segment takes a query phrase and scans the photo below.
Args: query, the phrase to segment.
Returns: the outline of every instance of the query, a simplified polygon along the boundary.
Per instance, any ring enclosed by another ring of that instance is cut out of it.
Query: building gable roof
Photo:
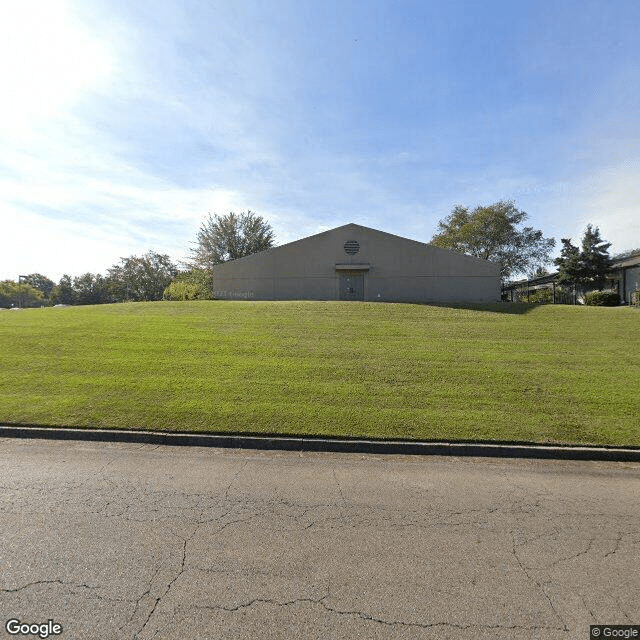
[[[418,250],[427,250],[434,253],[440,252],[443,256],[453,254],[462,261],[472,262],[478,265],[498,265],[496,263],[458,252],[433,246],[433,245],[354,223],[347,224],[277,246],[266,250],[224,263],[226,265],[235,264],[244,261],[248,262],[273,253],[299,246],[304,243],[317,242],[334,235],[349,231],[367,235],[372,235],[395,242],[402,242]],[[221,266],[216,264],[214,268]]]

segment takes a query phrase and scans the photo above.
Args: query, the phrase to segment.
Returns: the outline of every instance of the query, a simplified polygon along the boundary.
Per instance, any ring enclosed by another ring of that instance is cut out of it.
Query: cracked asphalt
[[[0,442],[0,561],[1,637],[11,637],[3,625],[12,617],[28,623],[53,620],[63,626],[62,639],[128,639],[335,638],[506,639],[588,639],[590,624],[640,624],[640,464],[628,463],[251,451],[208,448],[2,438]]]

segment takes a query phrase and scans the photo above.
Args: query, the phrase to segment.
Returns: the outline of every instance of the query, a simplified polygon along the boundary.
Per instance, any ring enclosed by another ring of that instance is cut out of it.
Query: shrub
[[[200,289],[200,285],[182,281],[173,281],[164,291],[163,298],[166,300],[180,301],[191,300],[195,300],[199,299]]]
[[[529,302],[533,303],[544,304],[548,304],[553,302],[553,289],[542,289],[536,290],[531,292],[529,298]]]
[[[517,292],[517,302],[545,304],[553,302],[553,289],[536,289],[538,290],[531,289],[528,293],[526,288]]]
[[[606,291],[595,291],[585,294],[584,299],[584,304],[591,306],[619,306],[620,302],[620,298],[618,292]]]
[[[163,296],[165,300],[209,300],[214,299],[213,293],[211,287],[211,276],[208,271],[201,269],[194,269],[180,274],[165,288]]]

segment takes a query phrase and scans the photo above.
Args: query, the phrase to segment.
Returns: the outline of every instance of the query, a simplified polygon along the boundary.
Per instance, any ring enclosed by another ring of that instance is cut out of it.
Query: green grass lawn
[[[242,302],[204,301],[119,304],[0,312],[0,423],[181,431],[257,433],[416,439],[493,440],[640,445],[640,313],[634,309],[560,306],[493,305],[464,308],[402,304],[316,302]]]

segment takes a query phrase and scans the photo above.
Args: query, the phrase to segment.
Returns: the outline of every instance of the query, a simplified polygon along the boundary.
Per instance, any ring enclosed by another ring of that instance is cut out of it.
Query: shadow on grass
[[[432,306],[455,309],[460,309],[496,313],[521,315],[529,313],[541,304],[529,303],[502,302],[492,303],[435,303],[424,303]]]

